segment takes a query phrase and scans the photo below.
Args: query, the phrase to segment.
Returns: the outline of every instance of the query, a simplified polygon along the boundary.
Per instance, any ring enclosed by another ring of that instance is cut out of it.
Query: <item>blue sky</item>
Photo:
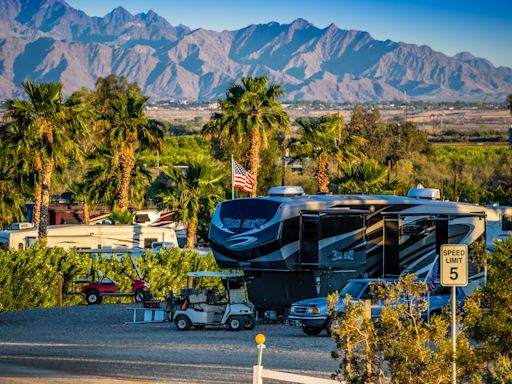
[[[193,29],[200,27],[217,31],[238,29],[251,24],[258,24],[273,21],[288,23],[299,17],[307,20],[318,27],[323,28],[332,23],[343,29],[353,29],[367,31],[375,38],[381,40],[387,39],[421,45],[425,44],[450,56],[462,51],[468,51],[479,57],[487,58],[495,65],[512,67],[512,6],[510,1],[436,0],[260,0],[87,0],[66,0],[70,5],[84,11],[91,16],[103,16],[117,6],[122,6],[132,13],[146,12],[151,9],[168,20],[172,25],[183,24]]]

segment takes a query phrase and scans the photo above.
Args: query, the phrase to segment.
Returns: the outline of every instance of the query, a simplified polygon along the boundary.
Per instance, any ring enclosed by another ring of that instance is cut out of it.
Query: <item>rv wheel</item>
[[[102,298],[98,291],[94,290],[90,290],[88,291],[87,291],[85,296],[87,303],[91,305],[94,304],[100,304],[102,300]]]
[[[184,315],[180,315],[176,318],[175,322],[176,328],[180,331],[184,331],[188,330],[191,326],[192,325],[189,319]]]
[[[320,334],[322,332],[323,328],[319,327],[302,327],[303,332],[307,335],[311,336],[315,336]]]
[[[245,321],[244,317],[240,316],[234,316],[229,319],[228,324],[229,328],[233,331],[240,331],[244,326]]]
[[[245,317],[244,325],[244,329],[249,330],[251,330],[255,328],[256,323],[255,319],[253,315],[249,315]]]

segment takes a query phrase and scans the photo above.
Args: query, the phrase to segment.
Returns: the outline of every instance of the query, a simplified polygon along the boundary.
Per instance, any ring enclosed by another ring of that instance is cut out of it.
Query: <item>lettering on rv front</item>
[[[228,229],[233,228],[240,228],[240,227],[248,229],[252,229],[259,228],[264,224],[266,220],[261,218],[251,219],[246,219],[242,221],[241,219],[224,218],[223,221],[223,226]]]
[[[345,252],[336,250],[333,250],[332,253],[332,261],[347,260],[353,261],[354,259],[354,250],[350,250]]]

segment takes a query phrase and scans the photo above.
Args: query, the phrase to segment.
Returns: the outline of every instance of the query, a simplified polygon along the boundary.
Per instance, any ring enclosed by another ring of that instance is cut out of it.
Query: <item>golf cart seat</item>
[[[195,294],[189,295],[189,300],[190,304],[194,304],[207,303],[207,297],[205,294],[201,293],[199,294]]]
[[[215,305],[203,303],[201,303],[194,307],[194,308],[204,312],[211,312],[219,314],[223,314],[225,311],[225,306],[221,305]]]

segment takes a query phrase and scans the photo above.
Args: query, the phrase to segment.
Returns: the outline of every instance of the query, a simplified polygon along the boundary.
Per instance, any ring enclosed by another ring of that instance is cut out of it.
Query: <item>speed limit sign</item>
[[[466,244],[446,244],[441,245],[440,254],[440,280],[442,286],[467,286],[468,282],[468,248]]]

